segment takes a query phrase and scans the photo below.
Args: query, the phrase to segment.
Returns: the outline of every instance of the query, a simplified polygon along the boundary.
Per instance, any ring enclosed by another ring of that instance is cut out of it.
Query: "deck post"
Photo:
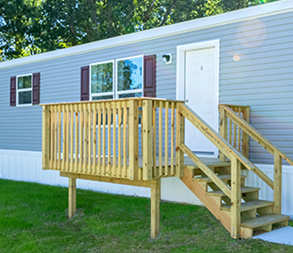
[[[184,143],[185,135],[185,120],[183,116],[180,111],[180,105],[179,102],[177,107],[176,114],[176,175],[177,177],[181,177],[183,176],[184,162],[184,154],[180,147],[181,144]]]
[[[142,147],[143,161],[143,180],[150,180],[153,176],[152,170],[153,164],[153,160],[152,139],[152,129],[153,109],[153,101],[149,100],[143,100],[143,118],[142,116],[143,124],[142,143],[143,143]]]
[[[235,239],[238,239],[240,235],[240,230],[241,218],[240,214],[241,196],[241,163],[237,160],[238,159],[233,157],[231,161],[231,237]]]
[[[220,136],[224,138],[226,141],[227,139],[227,130],[228,132],[227,125],[227,117],[226,112],[223,106],[220,106]],[[226,162],[227,161],[227,157],[221,152],[220,151],[219,157],[220,161]]]
[[[49,157],[50,149],[50,118],[51,120],[50,112],[48,106],[44,105],[43,104],[42,113],[42,168],[45,169],[49,169],[49,163],[50,155]]]
[[[159,178],[153,178],[151,182],[151,238],[153,238],[153,239],[157,237],[159,232],[160,216],[160,208],[161,188],[161,179]]]
[[[68,218],[72,218],[74,215],[76,211],[76,178],[73,178],[69,177],[69,181],[68,196]]]
[[[130,171],[129,178],[131,180],[137,180],[138,178],[138,152],[139,148],[138,139],[139,139],[138,134],[138,117],[139,119],[138,110],[138,105],[137,101],[133,100],[130,100],[129,103],[129,167]]]
[[[274,214],[281,214],[282,193],[282,159],[279,154],[275,151],[274,154],[274,203],[273,210]]]

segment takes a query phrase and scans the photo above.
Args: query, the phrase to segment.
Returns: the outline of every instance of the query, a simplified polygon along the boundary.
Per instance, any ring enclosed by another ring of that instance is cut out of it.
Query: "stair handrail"
[[[280,156],[291,165],[293,165],[293,160],[291,159],[274,145],[267,139],[258,131],[251,125],[247,122],[238,116],[232,109],[225,105],[220,106],[226,111],[228,117],[233,121],[248,135],[267,150],[267,151],[273,155],[276,153]]]
[[[221,152],[227,157],[228,157],[231,162],[235,159],[239,161],[242,165],[246,167],[247,169],[252,171],[264,181],[270,188],[274,189],[274,182],[254,164],[249,160],[235,148],[222,137],[211,127],[197,114],[190,108],[185,104],[178,104],[178,112],[182,114],[186,118],[203,134],[218,148],[220,152]]]

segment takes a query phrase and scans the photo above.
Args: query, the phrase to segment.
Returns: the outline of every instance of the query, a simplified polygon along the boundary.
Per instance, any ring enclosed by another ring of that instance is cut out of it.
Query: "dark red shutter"
[[[16,76],[12,77],[10,79],[10,106],[16,106]]]
[[[81,67],[81,101],[88,101],[89,99],[89,66],[83,66],[85,67]]]
[[[35,106],[35,104],[39,104],[40,102],[40,73],[33,73],[33,102],[32,102]]]
[[[156,97],[156,55],[150,55],[144,57],[144,97]]]

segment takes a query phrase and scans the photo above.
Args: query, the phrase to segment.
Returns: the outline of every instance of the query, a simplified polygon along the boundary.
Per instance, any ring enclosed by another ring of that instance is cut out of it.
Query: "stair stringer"
[[[207,208],[221,223],[230,233],[231,231],[231,219],[228,213],[229,212],[223,211],[221,210],[220,201],[217,201],[216,198],[207,194],[205,188],[197,181],[193,178],[193,175],[192,170],[184,168],[184,172],[183,177],[180,178],[181,180],[190,190]]]

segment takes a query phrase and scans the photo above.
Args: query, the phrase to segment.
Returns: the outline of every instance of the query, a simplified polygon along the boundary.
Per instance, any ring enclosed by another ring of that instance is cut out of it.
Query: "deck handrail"
[[[208,173],[208,175],[212,182],[216,184],[230,199],[232,204],[231,207],[231,234],[233,238],[239,238],[241,218],[240,214],[241,196],[241,164],[256,174],[267,184],[272,188],[274,188],[274,184],[272,180],[235,148],[230,144],[222,137],[211,127],[198,115],[193,111],[185,104],[178,104],[177,113],[188,120],[206,137],[231,161],[231,190],[207,167],[202,162],[199,157],[198,157],[185,145],[183,140],[176,144],[177,148],[179,147],[180,151],[186,153],[198,166],[204,173]],[[176,118],[179,118],[178,114]],[[182,118],[181,121],[185,121]]]
[[[270,153],[273,155],[276,153],[279,155],[286,161],[291,165],[293,165],[293,160],[291,159],[267,139],[258,131],[244,120],[237,115],[232,109],[225,105],[222,105],[223,109],[227,112],[227,116],[233,121],[247,134],[258,143],[262,146]]]
[[[180,104],[178,107],[180,113],[186,118],[202,133],[223,153],[231,160],[235,158],[249,170],[253,171],[255,173],[266,183],[273,189],[273,181],[266,175],[262,171],[235,148],[230,144],[222,137],[211,127],[198,115],[194,112],[185,104]]]

